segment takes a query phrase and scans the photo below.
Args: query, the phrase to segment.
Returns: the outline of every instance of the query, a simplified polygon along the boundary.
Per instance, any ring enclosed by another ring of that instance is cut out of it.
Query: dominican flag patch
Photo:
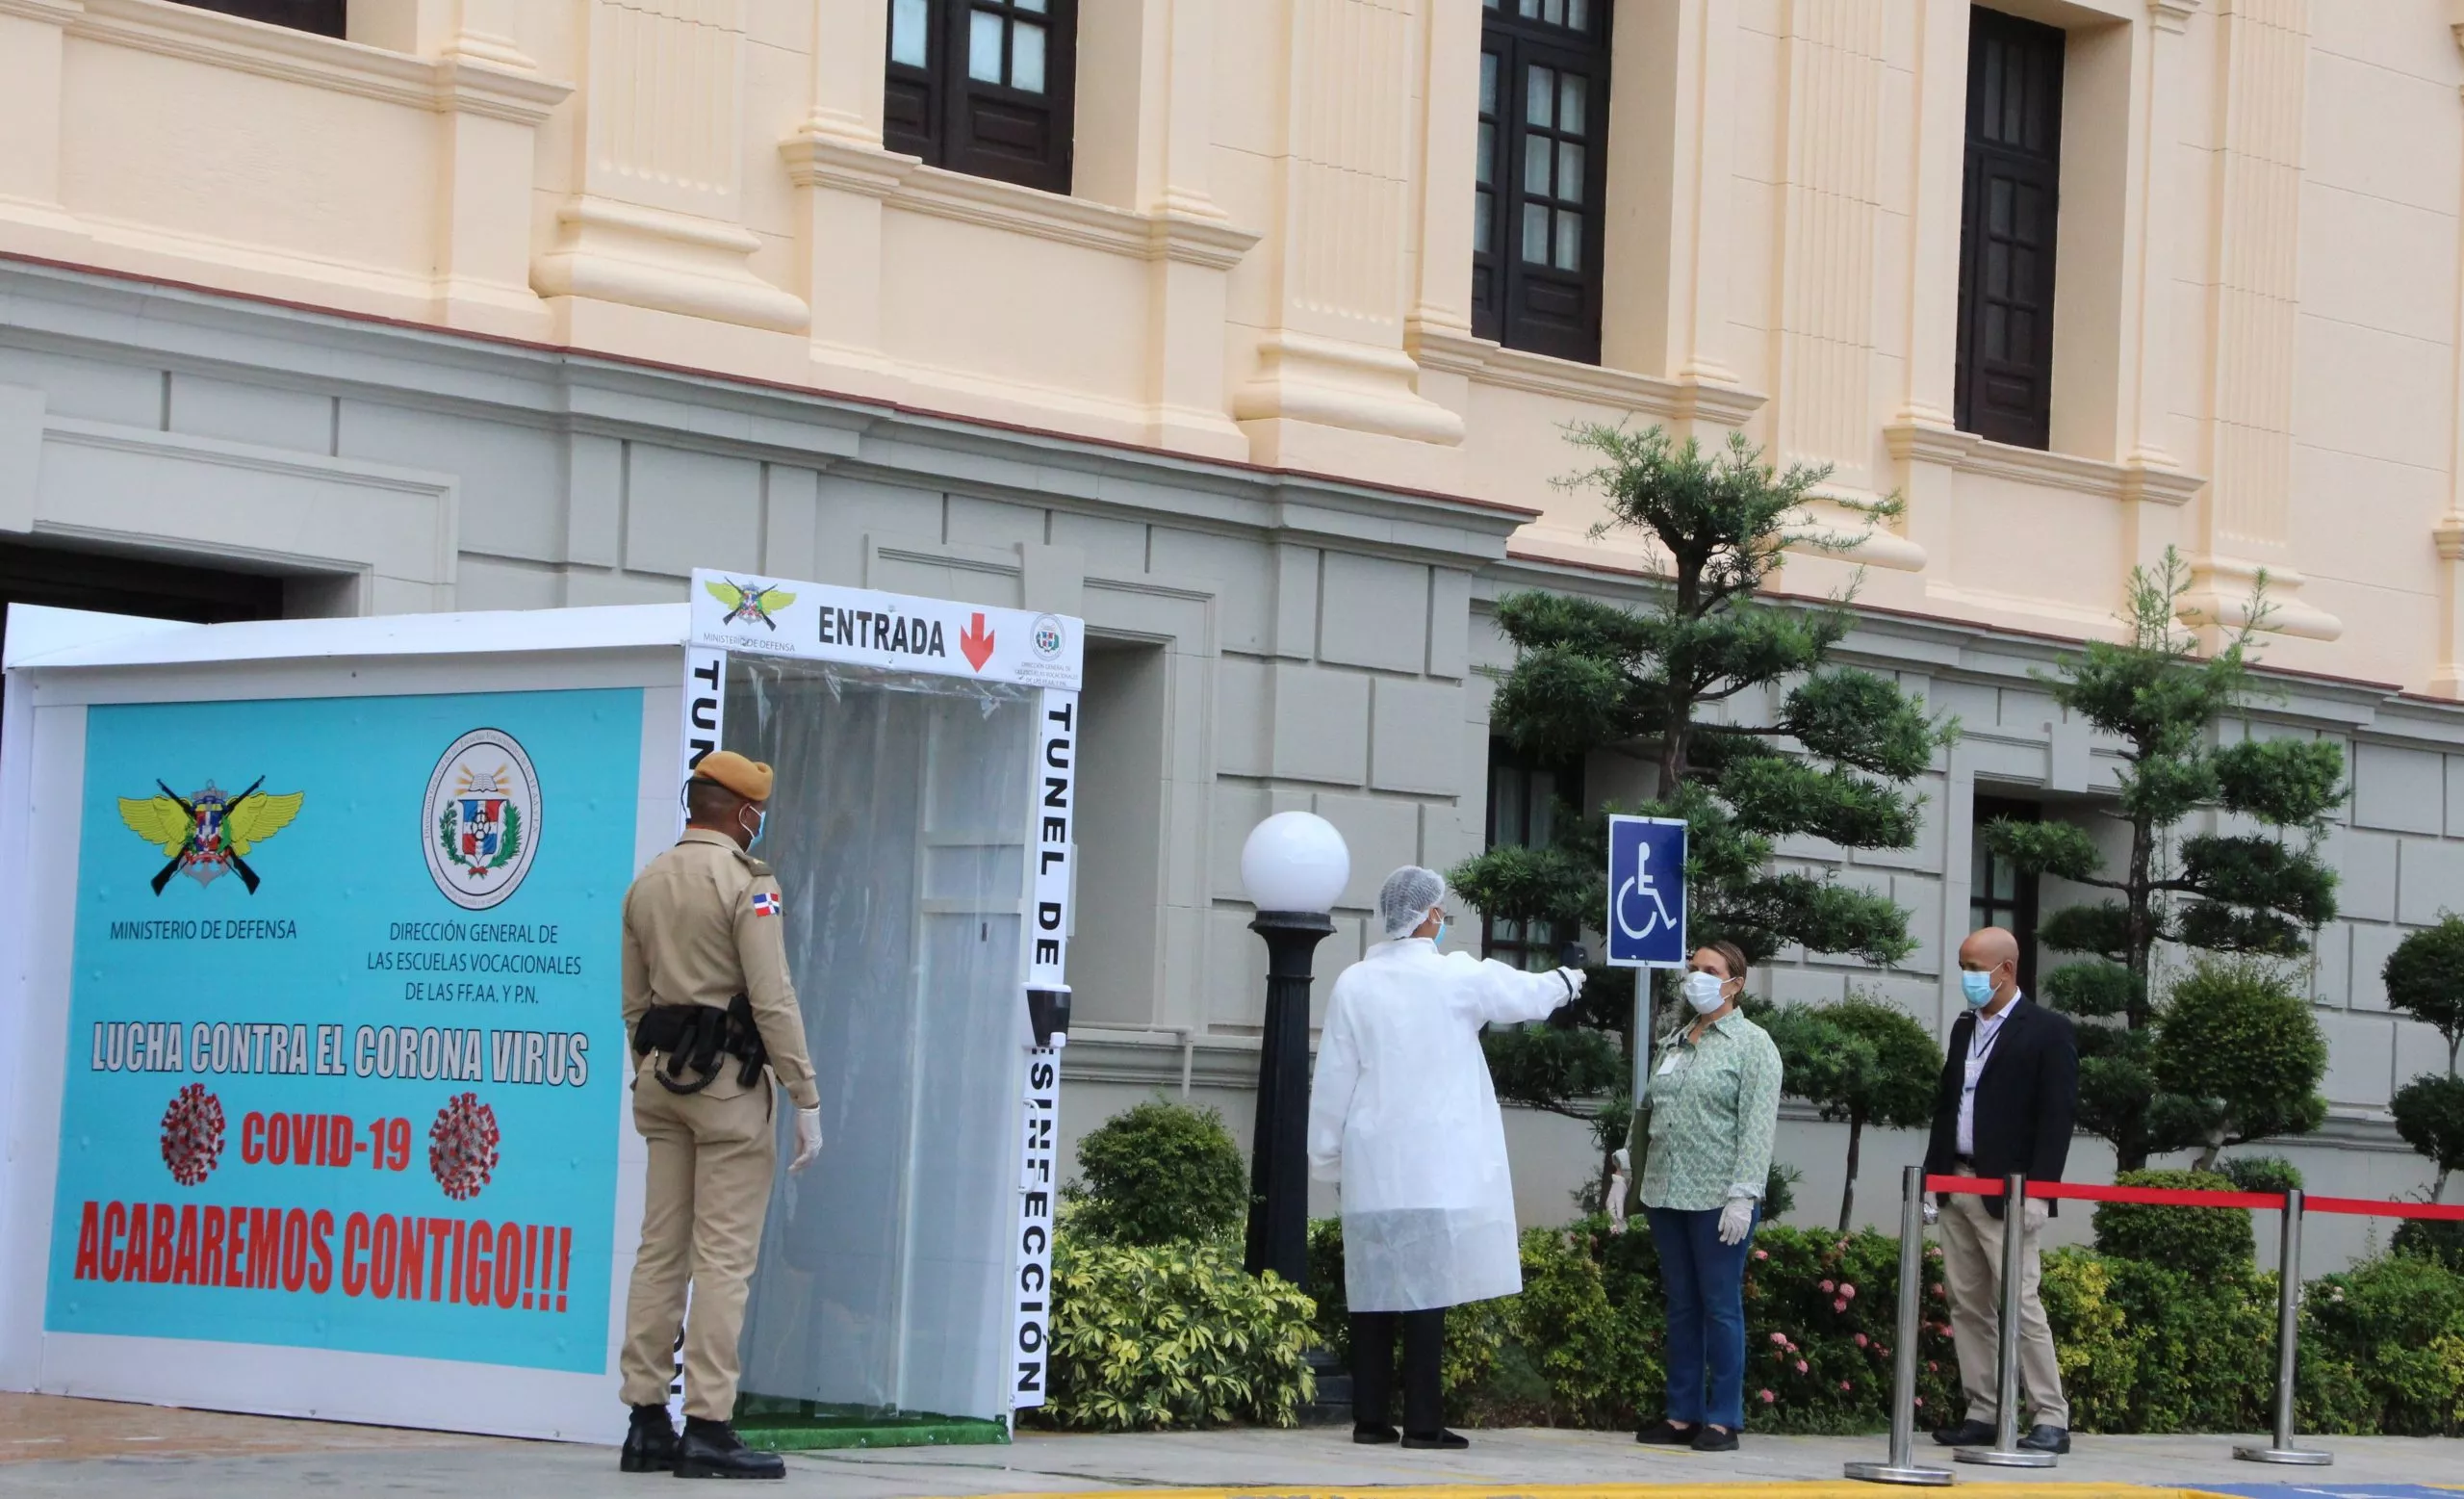
[[[757,892],[752,894],[752,905],[754,913],[757,917],[770,917],[778,915],[780,911],[780,899],[778,895],[769,892]]]

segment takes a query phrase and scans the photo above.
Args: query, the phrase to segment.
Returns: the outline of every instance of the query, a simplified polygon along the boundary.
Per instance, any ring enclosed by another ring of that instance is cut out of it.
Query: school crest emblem
[[[537,777],[527,754],[511,735],[495,729],[478,729],[457,738],[434,766],[425,797],[426,859],[437,888],[457,906],[473,910],[487,909],[509,897],[527,874],[538,849],[542,806]]]
[[[242,792],[231,796],[210,780],[203,788],[185,798],[158,780],[159,797],[118,799],[123,824],[146,841],[159,847],[167,861],[149,882],[159,896],[174,875],[185,873],[201,885],[211,885],[227,871],[238,875],[248,893],[255,893],[262,880],[245,857],[258,845],[277,834],[295,817],[305,798],[302,792],[275,794],[264,792],[262,776]]]

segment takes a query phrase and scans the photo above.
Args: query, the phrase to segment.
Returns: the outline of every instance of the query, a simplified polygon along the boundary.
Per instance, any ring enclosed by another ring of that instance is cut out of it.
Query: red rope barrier
[[[2286,1203],[2282,1195],[2056,1182],[2031,1182],[2027,1190],[2031,1198],[2269,1211],[2280,1211]],[[2424,1203],[2311,1196],[2304,1202],[2311,1211],[2367,1216],[2464,1222],[2464,1204]],[[1957,1176],[1930,1175],[1924,1179],[1927,1192],[2002,1197],[2005,1185],[1999,1180]]]

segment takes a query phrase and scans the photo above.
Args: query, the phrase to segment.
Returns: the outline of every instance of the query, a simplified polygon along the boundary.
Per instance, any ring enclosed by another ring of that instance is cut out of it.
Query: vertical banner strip
[[[1042,1407],[1046,1397],[1052,1301],[1051,1264],[1058,1124],[1058,1047],[1029,1046],[1025,1059],[1015,1269],[1012,1406],[1014,1409]],[[1035,740],[1035,835],[1029,844],[1033,861],[1027,960],[1027,986],[1057,990],[1065,985],[1065,959],[1074,885],[1074,768],[1080,731],[1077,691],[1044,689]]]
[[[680,836],[685,814],[680,790],[703,759],[721,746],[725,706],[725,682],[728,655],[725,650],[700,645],[687,645],[684,651],[684,670],[679,764],[677,782],[680,791],[676,814],[676,828]]]

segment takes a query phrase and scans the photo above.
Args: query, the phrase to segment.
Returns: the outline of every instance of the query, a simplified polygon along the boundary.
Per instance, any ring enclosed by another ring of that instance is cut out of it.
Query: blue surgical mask
[[[757,821],[746,845],[748,851],[761,842],[763,835],[766,830],[766,810],[755,810]],[[739,828],[741,823],[739,814]]]
[[[1995,987],[1990,973],[1968,970],[1962,970],[1961,981],[1964,997],[1970,1008],[1981,1008],[1990,1002]]]
[[[1449,925],[1445,919],[1441,918],[1433,938],[1434,943],[1442,945],[1446,939]]]

